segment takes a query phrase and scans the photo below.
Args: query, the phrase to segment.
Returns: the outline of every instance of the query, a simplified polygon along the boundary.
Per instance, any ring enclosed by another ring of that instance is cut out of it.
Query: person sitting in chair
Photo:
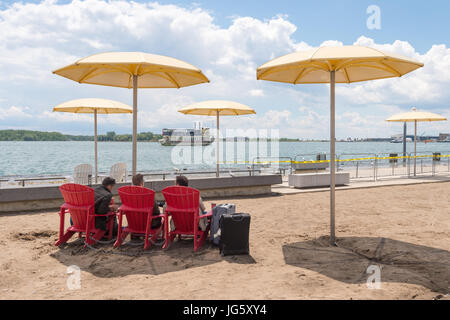
[[[189,181],[187,177],[181,175],[176,177],[175,185],[180,186],[188,187],[189,183]],[[199,221],[199,226],[202,231],[205,231],[207,227],[208,223],[208,218],[201,218]],[[199,203],[199,214],[200,216],[207,213],[206,208],[203,202],[201,197],[200,196]]]
[[[109,212],[118,210],[118,205],[112,204],[111,203],[113,197],[112,190],[116,184],[115,179],[110,177],[106,177],[102,182],[102,184],[94,189],[95,195],[95,214],[106,214]],[[95,217],[95,227],[102,230],[107,231],[107,225],[110,219],[114,219],[113,235],[117,234],[117,223],[114,215],[107,217]]]
[[[132,184],[133,186],[137,186],[144,187],[144,178],[142,174],[137,174],[132,177]],[[152,229],[159,228],[161,224],[161,218],[154,218],[156,219],[152,219],[151,226]],[[155,200],[153,206],[153,211],[151,215],[156,216],[160,215],[160,211],[156,199]]]

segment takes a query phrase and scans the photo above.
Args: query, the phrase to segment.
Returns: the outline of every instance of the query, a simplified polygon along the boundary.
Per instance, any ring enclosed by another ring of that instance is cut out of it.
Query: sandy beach
[[[221,257],[217,248],[208,243],[195,254],[190,240],[176,242],[166,251],[156,246],[145,252],[142,247],[129,243],[118,249],[113,249],[111,244],[98,244],[93,248],[84,248],[82,242],[75,237],[66,245],[59,248],[52,245],[56,241],[59,221],[57,211],[0,215],[0,299],[450,299],[450,182],[440,183],[337,191],[337,248],[328,245],[329,221],[329,192],[322,192],[247,198],[210,199],[205,203],[235,203],[239,212],[251,213],[250,256]],[[81,289],[69,290],[66,284],[68,278],[67,267],[77,265],[81,270]],[[381,289],[369,289],[366,282],[370,275],[366,271],[371,264],[381,268]]]

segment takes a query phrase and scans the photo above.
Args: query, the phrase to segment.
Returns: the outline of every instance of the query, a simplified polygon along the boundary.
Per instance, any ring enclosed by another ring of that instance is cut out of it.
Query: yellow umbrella
[[[133,88],[133,144],[132,167],[133,174],[136,173],[137,165],[136,161],[137,151],[137,88],[179,88],[209,82],[208,78],[204,76],[201,70],[192,65],[180,60],[169,57],[139,52],[109,52],[92,55],[79,60],[71,65],[52,71],[56,74],[81,83],[85,83],[126,88]]]
[[[330,238],[331,244],[335,245],[335,83],[347,83],[386,78],[399,77],[423,66],[423,64],[400,55],[394,54],[388,54],[372,48],[357,46],[342,46],[340,47],[321,47],[316,49],[288,54],[270,61],[257,68],[257,79],[296,84],[305,83],[330,83],[330,151],[331,155],[330,164]]]
[[[412,111],[391,116],[390,118],[386,119],[386,121],[391,122],[414,122],[415,126],[414,133],[414,176],[416,176],[416,152],[417,130],[417,122],[432,121],[443,121],[448,120],[444,117],[430,112],[417,111],[417,108],[412,108]]]
[[[219,116],[233,116],[251,114],[257,113],[250,107],[236,102],[230,101],[212,100],[193,104],[183,108],[177,111],[184,114],[197,115],[216,116],[217,127],[216,140],[216,155],[217,159],[216,168],[216,176],[219,177]]]
[[[97,183],[98,171],[98,163],[97,140],[97,114],[109,114],[128,113],[132,113],[133,111],[132,107],[117,101],[102,99],[89,98],[87,99],[80,99],[68,101],[58,105],[52,109],[55,112],[84,113],[94,113],[94,128],[95,162],[95,183]]]

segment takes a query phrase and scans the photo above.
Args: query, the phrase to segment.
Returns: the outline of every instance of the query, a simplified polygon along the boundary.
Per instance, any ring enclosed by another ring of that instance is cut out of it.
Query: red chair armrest
[[[210,217],[212,216],[212,211],[209,211],[208,213],[201,215],[199,215],[199,218]]]
[[[121,205],[118,210],[120,211],[124,211],[141,212],[152,212],[153,210],[153,208],[144,209],[142,208],[135,208],[129,207],[125,205]]]
[[[113,215],[115,215],[115,212],[111,212],[113,211],[109,212],[106,214],[94,214],[90,216],[101,217],[105,217]]]
[[[89,209],[93,206],[75,206],[65,203],[62,206],[61,204],[61,208],[67,209],[71,209],[86,210],[91,210]]]

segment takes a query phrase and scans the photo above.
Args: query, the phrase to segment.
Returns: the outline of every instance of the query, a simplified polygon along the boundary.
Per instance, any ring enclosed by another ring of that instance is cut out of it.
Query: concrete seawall
[[[282,179],[281,175],[262,175],[258,176],[245,176],[214,178],[194,178],[190,179],[190,186],[199,190],[203,198],[215,198],[237,196],[246,196],[270,194],[272,185],[282,183]],[[58,209],[63,202],[63,200],[58,186],[46,186],[44,187],[29,187],[5,189],[0,189],[0,213],[15,212],[48,209]],[[174,184],[174,180],[157,180],[146,182],[145,186],[156,191],[156,200],[163,200],[163,196],[161,190]],[[117,192],[117,188],[124,185],[129,185],[129,183],[119,183],[113,191],[115,201],[120,202]]]

